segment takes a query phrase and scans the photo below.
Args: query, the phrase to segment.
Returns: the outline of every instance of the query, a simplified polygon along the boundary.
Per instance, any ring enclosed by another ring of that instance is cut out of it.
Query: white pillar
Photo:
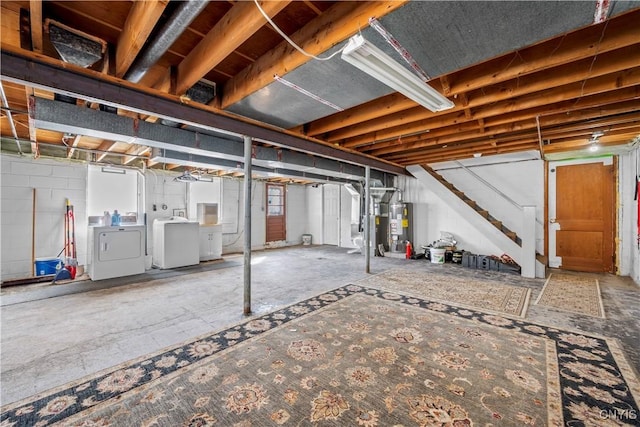
[[[244,292],[244,302],[243,311],[244,315],[251,315],[251,200],[252,162],[251,158],[252,152],[252,138],[244,135],[244,203]]]
[[[536,274],[536,217],[535,206],[523,206],[523,222],[521,238],[522,243],[521,270],[521,277],[535,278]]]
[[[370,255],[371,249],[370,234],[370,167],[366,165],[365,170],[365,226],[364,233],[365,263],[365,272],[370,274]]]

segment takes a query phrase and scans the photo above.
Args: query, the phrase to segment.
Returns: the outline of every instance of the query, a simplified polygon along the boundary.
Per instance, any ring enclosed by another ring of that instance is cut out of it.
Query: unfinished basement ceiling
[[[254,2],[188,2],[2,1],[1,7],[3,27],[2,54],[17,55],[35,67],[40,64],[55,67],[49,81],[34,82],[28,66],[23,71],[0,69],[8,103],[2,110],[2,147],[5,152],[21,150],[26,154],[47,155],[178,170],[197,168],[212,173],[225,174],[222,161],[203,169],[202,162],[184,162],[184,155],[153,162],[151,145],[98,138],[90,132],[76,135],[59,128],[42,130],[28,121],[29,96],[53,99],[56,92],[74,96],[68,100],[84,108],[104,108],[90,95],[92,84],[97,94],[105,84],[128,86],[152,97],[162,92],[178,113],[186,106],[210,114],[212,123],[221,115],[236,123],[263,126],[273,138],[258,138],[257,145],[310,153],[348,163],[365,164],[375,158],[378,166],[399,171],[406,165],[427,164],[501,154],[537,151],[542,156],[584,155],[596,134],[601,152],[624,150],[636,142],[640,134],[640,6],[637,2],[579,1],[546,2],[536,1],[491,2],[418,1],[260,2],[277,26],[310,53],[324,57],[341,49],[352,35],[359,33],[406,67],[400,56],[367,21],[375,16],[432,79],[429,84],[456,104],[453,109],[433,114],[337,57],[327,61],[312,60],[295,51],[261,15]],[[46,23],[52,21],[106,44],[108,55],[85,70],[63,62],[50,42]],[[129,118],[205,134],[213,131],[176,114],[162,116],[151,103],[145,109],[135,108],[136,99],[120,98],[112,112]],[[167,41],[157,34],[182,26],[174,43],[143,71],[139,82],[124,82],[118,78],[129,75],[148,54],[149,48],[161,49]],[[207,106],[185,96],[195,84],[210,88],[213,99]],[[338,111],[274,79],[274,74],[342,109]],[[68,82],[75,74],[89,76],[82,92]],[[8,110],[15,125],[18,144],[9,123]],[[193,5],[192,16],[176,15]],[[187,153],[189,148],[175,146],[176,152]],[[605,7],[602,23],[596,10]],[[305,165],[289,165],[293,171]]]

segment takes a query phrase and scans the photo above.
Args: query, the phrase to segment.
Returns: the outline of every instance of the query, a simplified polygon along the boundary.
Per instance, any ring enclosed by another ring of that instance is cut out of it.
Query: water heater
[[[388,220],[389,226],[388,228],[389,232],[390,252],[395,253],[406,253],[406,242],[413,239],[413,224],[412,203],[396,202],[389,205],[389,211]]]

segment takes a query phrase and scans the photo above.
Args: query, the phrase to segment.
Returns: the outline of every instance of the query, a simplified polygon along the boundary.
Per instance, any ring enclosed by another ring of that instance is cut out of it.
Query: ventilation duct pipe
[[[124,76],[125,79],[134,83],[138,83],[146,73],[164,54],[191,23],[208,5],[208,1],[194,0],[187,1],[179,2],[179,4],[171,16],[155,35],[152,39],[148,40],[145,47]]]

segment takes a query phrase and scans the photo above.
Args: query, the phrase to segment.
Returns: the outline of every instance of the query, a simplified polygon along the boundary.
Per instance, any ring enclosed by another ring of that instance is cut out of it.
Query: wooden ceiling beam
[[[446,76],[446,83],[442,88],[442,93],[448,86],[449,96],[478,89],[486,86],[503,82],[586,58],[636,43],[640,39],[638,21],[640,17],[640,10],[611,19],[604,25],[593,25],[558,39],[554,39],[468,68]],[[312,122],[307,125],[309,135],[319,135],[358,123],[386,116],[391,113],[410,108],[416,105],[407,103],[405,107],[390,108],[389,111],[382,110],[375,116],[375,109],[359,111],[363,106],[355,107]],[[434,86],[434,81],[429,81],[430,85]]]
[[[31,34],[31,43],[33,52],[43,53],[43,23],[42,4],[42,0],[30,0],[29,3],[30,30]]]
[[[640,135],[640,125],[633,126],[629,125],[612,128],[605,135],[598,138],[598,143],[613,143],[628,142],[636,136]],[[587,132],[582,133],[578,132],[568,133],[549,140],[549,145],[560,144],[570,142],[576,146],[588,146],[592,144],[591,134]]]
[[[445,152],[455,152],[464,149],[470,149],[482,151],[483,148],[505,144],[515,141],[519,142],[523,141],[527,142],[538,141],[537,133],[531,131],[519,133],[514,135],[489,136],[484,138],[478,137],[471,140],[457,142],[454,144],[449,144],[445,147],[434,142],[430,147],[395,153],[384,158],[392,158],[398,162],[404,162],[408,159],[423,157],[432,153]]]
[[[145,1],[134,1],[123,28],[118,38],[115,57],[115,64],[116,76],[122,78],[142,49],[150,34],[169,2],[169,0],[149,0]]]
[[[289,37],[299,46],[310,54],[319,55],[366,27],[371,16],[380,18],[404,5],[405,1],[344,2],[338,2],[317,18]],[[265,87],[273,82],[273,76],[277,74],[282,76],[311,60],[291,46],[287,41],[283,41],[277,46],[268,52],[228,81],[224,86],[221,108],[225,109],[241,100],[247,96]]]
[[[99,146],[97,149],[98,153],[96,155],[96,162],[99,162],[103,160],[109,153],[113,147],[116,143],[116,141],[104,140],[103,141]]]
[[[550,106],[544,105],[524,110],[517,110],[512,113],[502,114],[503,105],[499,104],[485,107],[475,112],[475,119],[483,121],[483,126],[495,126],[507,123],[529,119],[534,119],[540,116],[544,117],[556,114],[563,113],[556,123],[565,123],[567,114],[573,115],[572,120],[576,120],[576,116],[583,119],[591,114],[591,110],[598,109],[597,114],[608,115],[622,113],[628,108],[627,102],[640,98],[640,86],[634,86],[613,91],[582,97],[578,100],[572,99],[554,103]],[[403,138],[403,142],[410,143],[418,141],[426,136],[439,136],[453,132],[466,131],[472,129],[474,125],[458,120],[458,116],[452,119],[455,124],[451,125],[448,117],[437,118],[432,122],[422,124],[428,129],[435,129],[427,135],[423,132],[413,137]],[[360,143],[358,139],[346,142],[344,147],[357,147],[361,151],[370,151],[381,148],[397,145],[397,138],[385,139],[380,142],[368,142]]]
[[[581,98],[591,95],[616,90],[622,88],[640,85],[640,67],[635,67],[609,75],[602,76],[588,80],[584,82],[579,81],[568,85],[548,89],[511,99],[507,99],[484,108],[475,109],[471,120],[503,114],[513,111],[546,106],[550,109],[554,109],[554,104],[571,99],[577,104]],[[386,127],[382,127],[377,131],[368,133],[362,136],[352,138],[343,142],[342,147],[352,148],[379,140],[393,139],[402,134],[410,134],[422,132],[435,127],[434,123],[439,122],[441,126],[446,126],[446,123],[453,124],[467,120],[459,111],[446,115],[444,123],[437,118],[419,120],[398,125],[397,121],[405,121],[401,118],[394,120],[391,116]]]
[[[134,160],[147,153],[151,152],[151,147],[137,145],[133,145],[123,154],[127,154],[122,158],[122,165],[126,165],[130,163]]]
[[[439,129],[432,133],[425,134],[419,139],[410,143],[396,144],[390,144],[385,147],[372,150],[360,150],[374,156],[381,156],[397,152],[432,146],[434,141],[440,146],[451,143],[477,138],[487,137],[530,129],[536,130],[535,114],[529,114],[517,113],[523,118],[500,124],[487,124],[484,131],[480,131],[474,122],[468,122],[466,128],[459,125]],[[592,109],[569,116],[565,113],[540,118],[543,138],[550,132],[556,133],[577,129],[589,129],[604,128],[622,123],[634,122],[640,119],[640,114],[620,114],[635,109],[640,110],[640,100],[633,100],[619,105],[613,105],[606,109]],[[544,129],[553,126],[552,130]],[[606,113],[610,117],[602,117]]]
[[[599,77],[612,76],[616,73],[630,69],[638,66],[638,51],[640,51],[640,44],[628,47],[599,56],[595,61],[591,58],[556,69],[518,78],[503,84],[486,87],[480,91],[466,94],[461,100],[457,101],[454,109],[438,113],[434,113],[421,107],[417,107],[381,118],[338,130],[327,135],[326,140],[330,142],[335,142],[368,133],[396,126],[404,126],[410,123],[444,115],[448,116],[456,112],[464,112],[465,108],[473,109],[485,105],[547,91],[553,88],[564,88],[573,83],[578,83],[581,88],[584,81],[590,82]],[[538,99],[538,104],[545,101]]]
[[[544,146],[544,154],[549,154],[575,150],[578,149],[584,149],[591,145],[588,141],[586,143],[584,139],[568,139],[566,140],[558,141]],[[601,137],[598,144],[601,147],[620,145],[630,142],[633,138],[637,136],[637,133],[621,133],[617,135],[614,135],[608,138]]]
[[[557,67],[637,43],[640,38],[640,9],[613,18],[604,23],[589,26],[561,37],[555,38],[484,63],[453,73],[449,76],[452,94],[470,91],[525,75]],[[477,73],[481,68],[483,73]]]
[[[257,8],[253,1],[237,2],[227,13],[208,33],[204,38],[187,56],[177,67],[176,94],[182,95],[192,86],[239,47],[243,43],[265,25],[265,19]],[[291,2],[287,1],[261,1],[261,6],[265,13],[271,17],[275,16]]]
[[[333,130],[350,126],[366,121],[375,119],[412,108],[417,105],[414,101],[407,98],[401,94],[396,92],[391,94],[346,110],[343,112],[338,112],[326,117],[310,123],[306,128],[306,135],[313,136],[317,136],[329,132]]]
[[[77,146],[78,146],[82,138],[82,135],[75,135],[71,147],[67,149],[67,158],[71,158],[73,155]]]
[[[464,159],[474,157],[475,154],[489,155],[502,154],[513,152],[517,152],[535,150],[539,148],[537,141],[530,140],[528,141],[514,141],[493,147],[486,146],[482,149],[476,148],[464,148],[457,150],[443,150],[425,155],[408,158],[400,163],[405,166],[417,164],[425,164]]]

